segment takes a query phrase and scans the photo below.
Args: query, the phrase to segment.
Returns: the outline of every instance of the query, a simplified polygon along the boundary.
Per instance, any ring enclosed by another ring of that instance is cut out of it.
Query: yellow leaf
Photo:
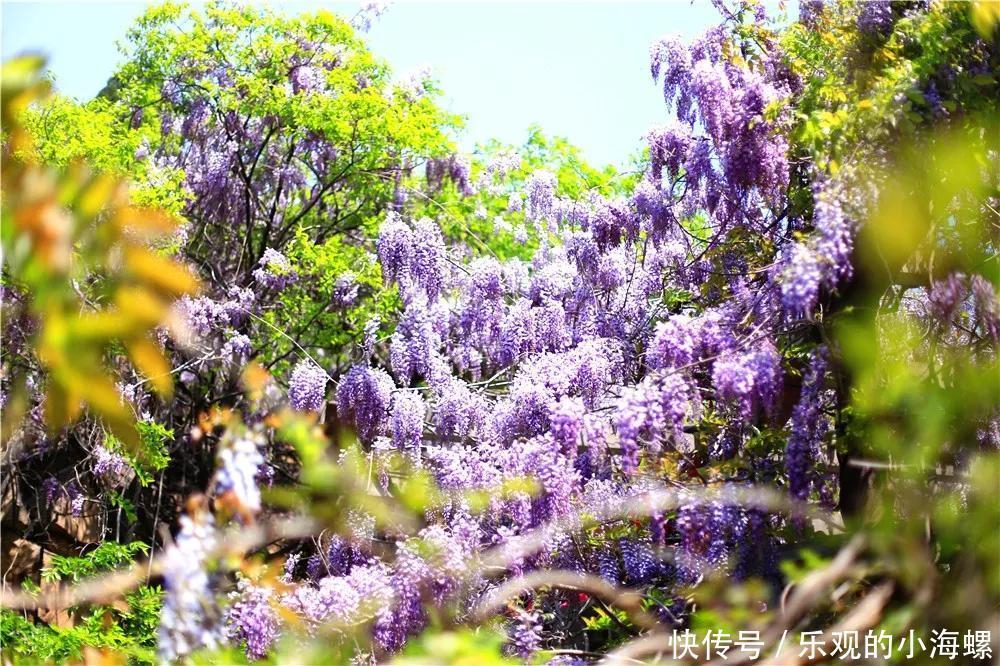
[[[40,76],[45,61],[44,57],[36,54],[29,54],[15,58],[3,63],[0,77],[2,108],[2,120],[4,133],[10,132],[17,116],[35,100],[47,96],[51,84]]]
[[[166,398],[172,394],[173,384],[170,372],[171,368],[168,361],[157,345],[147,338],[139,338],[129,342],[126,346],[134,364],[150,381],[155,389]]]
[[[991,35],[995,26],[1000,20],[1000,3],[996,0],[976,0],[970,4],[970,19],[973,25],[983,38],[988,39]]]
[[[256,362],[252,362],[247,365],[242,374],[242,379],[244,387],[253,400],[259,400],[263,396],[263,392],[270,378],[269,372]]]
[[[114,436],[125,445],[128,451],[142,464],[149,464],[148,454],[142,443],[131,414],[124,410],[112,414],[100,413],[105,424]]]
[[[76,419],[81,410],[81,397],[57,381],[51,381],[46,394],[46,400],[44,413],[47,429],[51,432],[55,432]]]
[[[123,666],[126,662],[126,657],[122,654],[115,651],[109,648],[100,649],[88,646],[84,650],[84,666]]]
[[[22,380],[9,393],[5,403],[0,410],[0,451],[5,451],[12,435],[19,426],[27,410],[26,391]]]
[[[143,248],[137,247],[130,247],[125,251],[127,268],[137,277],[172,295],[179,296],[185,294],[195,293],[198,289],[198,281],[186,268],[169,259],[157,255]]]
[[[45,63],[45,58],[38,54],[26,54],[4,62],[0,71],[0,79],[4,96],[18,90],[22,90],[32,85],[38,80],[41,70]]]
[[[869,263],[870,270],[875,271],[880,270],[898,271],[905,263],[925,236],[929,223],[925,201],[915,192],[906,188],[912,183],[893,181],[886,185],[881,194],[875,211],[862,231],[862,237],[866,242],[862,244],[863,250],[862,255]]]
[[[92,313],[87,313],[68,321],[68,335],[78,342],[102,342],[117,338],[129,337],[143,327],[130,317],[118,311],[103,311]]]
[[[115,301],[118,308],[125,315],[140,322],[145,326],[152,327],[159,325],[167,314],[167,306],[163,299],[143,287],[121,287],[115,294]]]
[[[88,219],[97,215],[112,201],[115,191],[119,185],[118,179],[108,174],[99,174],[90,181],[78,199],[75,209],[83,218]]]
[[[163,235],[171,232],[176,229],[179,224],[177,218],[163,211],[132,206],[125,206],[118,210],[115,219],[116,224],[123,230],[127,229],[149,235]]]
[[[73,228],[73,218],[50,196],[36,202],[18,207],[14,217],[17,228],[30,236],[35,252],[48,270],[63,272],[69,270],[71,255],[70,239]]]
[[[43,364],[50,365],[58,362],[63,356],[62,352],[69,338],[69,328],[66,317],[59,307],[50,307],[45,310],[44,318],[42,318],[43,326],[38,347],[38,355]]]
[[[133,416],[123,403],[114,383],[109,377],[99,372],[92,372],[78,375],[72,378],[72,385],[82,387],[82,396],[104,422],[115,436],[125,444],[134,454],[141,455],[143,451],[138,433],[135,428]]]

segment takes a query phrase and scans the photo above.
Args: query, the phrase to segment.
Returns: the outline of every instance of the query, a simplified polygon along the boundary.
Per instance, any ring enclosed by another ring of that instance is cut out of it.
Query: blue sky
[[[637,149],[647,128],[667,118],[658,87],[651,81],[648,66],[649,43],[667,31],[691,38],[713,24],[717,15],[707,0],[652,2],[551,2],[547,3],[511,2],[399,2],[392,4],[367,35],[370,44],[399,74],[428,66],[442,84],[446,108],[467,117],[467,130],[461,139],[464,149],[492,137],[508,143],[521,143],[530,124],[539,124],[549,134],[564,136],[582,148],[586,157],[596,163],[621,163]],[[144,2],[2,2],[2,58],[30,49],[47,54],[59,89],[72,96],[87,100],[99,91],[119,61],[116,43],[148,4]],[[322,5],[344,15],[353,15],[360,3],[270,3],[288,13]]]

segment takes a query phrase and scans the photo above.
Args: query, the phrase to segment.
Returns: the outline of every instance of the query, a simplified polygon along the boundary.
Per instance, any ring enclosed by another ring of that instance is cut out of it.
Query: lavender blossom
[[[131,472],[131,466],[125,458],[116,452],[112,451],[102,445],[94,448],[94,461],[92,469],[95,475],[101,478],[111,487],[120,487],[128,482]]]
[[[619,548],[622,554],[622,559],[626,582],[631,585],[648,583],[657,572],[660,567],[654,555],[650,541],[646,539],[637,540],[629,538],[621,538],[619,542]]]
[[[433,221],[425,217],[414,223],[413,240],[414,249],[411,270],[411,274],[417,283],[423,287],[430,301],[434,301],[442,291],[447,269],[444,244],[440,229]]]
[[[526,214],[528,218],[537,222],[547,218],[553,214],[555,201],[556,175],[546,170],[537,170],[530,175],[525,187],[527,204],[526,209]]]
[[[824,0],[800,0],[799,5],[799,21],[806,26],[814,26],[824,10]]]
[[[65,493],[70,501],[71,513],[74,517],[79,517],[83,515],[84,506],[87,498],[79,484],[75,481],[71,481],[65,488]]]
[[[1000,298],[997,294],[992,284],[981,275],[973,275],[971,282],[971,288],[975,305],[975,318],[985,335],[995,343],[1000,341]]]
[[[872,35],[885,34],[891,29],[895,19],[893,13],[891,0],[867,0],[859,3],[859,13],[857,19],[857,27],[860,33]]]
[[[251,356],[253,347],[250,338],[242,333],[234,332],[230,336],[222,348],[220,353],[225,358],[234,360],[240,363],[244,362]]]
[[[727,353],[716,359],[713,368],[713,381],[718,399],[734,401],[745,419],[749,419],[752,412],[752,394],[754,387],[754,374],[747,362],[747,358],[741,354]]]
[[[785,466],[790,492],[797,499],[804,500],[808,498],[812,477],[812,471],[819,445],[827,430],[826,418],[822,413],[823,385],[827,362],[824,350],[819,350],[814,354],[807,371],[804,376],[799,403],[793,409],[790,432],[785,454]]]
[[[945,326],[950,324],[958,309],[968,292],[964,283],[964,275],[957,273],[952,273],[943,280],[932,282],[929,292],[928,301],[930,313],[939,325]]]
[[[781,299],[786,313],[793,317],[800,318],[809,316],[815,308],[818,298],[820,285],[822,278],[820,259],[813,250],[803,243],[797,243],[792,249],[787,266],[782,276],[781,285]]]
[[[287,258],[283,254],[272,248],[266,248],[253,273],[254,277],[263,287],[278,290],[283,289],[297,279],[297,275]]]
[[[319,90],[324,85],[324,79],[322,70],[316,67],[307,65],[300,65],[293,68],[290,76],[293,92],[298,93],[306,93]]]
[[[676,373],[671,373],[654,380],[645,380],[634,388],[626,389],[618,403],[615,414],[615,427],[619,436],[622,453],[622,464],[626,471],[636,470],[640,443],[652,452],[659,452],[662,442],[676,440],[681,436],[685,419],[690,409],[690,389],[685,380]]]
[[[42,497],[44,497],[46,504],[51,505],[56,499],[64,493],[62,486],[56,478],[52,476],[47,476],[42,483]]]
[[[347,271],[340,275],[335,282],[331,299],[334,304],[341,308],[345,308],[353,306],[357,301],[359,293],[359,285],[357,281],[357,276],[351,271]]]
[[[692,141],[689,126],[675,121],[666,125],[655,127],[647,133],[646,138],[650,152],[651,168],[654,179],[658,181],[665,167],[670,178],[677,178],[683,164],[687,161],[688,152]]]
[[[513,623],[509,633],[509,649],[511,653],[525,660],[529,659],[532,655],[540,649],[542,638],[541,633],[542,627],[537,613],[525,611],[519,611],[518,620]]]
[[[383,0],[367,1],[357,13],[352,21],[352,25],[358,30],[362,32],[368,32],[376,20],[380,18],[385,12],[390,2]]]
[[[718,502],[694,503],[683,506],[678,512],[677,529],[681,537],[679,560],[679,573],[683,579],[690,583],[699,575],[708,570],[722,568],[728,564],[735,548],[742,538],[746,522],[742,508],[719,500]]]
[[[552,407],[550,418],[552,433],[564,452],[570,455],[575,454],[580,436],[584,428],[584,418],[586,414],[586,408],[582,400],[577,397],[564,397]]]
[[[165,595],[160,619],[158,652],[162,660],[173,661],[188,655],[200,648],[214,649],[222,643],[222,632],[211,614],[206,612],[214,606],[207,565],[209,555],[217,545],[217,534],[212,516],[206,512],[193,517],[185,515],[180,518],[180,530],[174,542],[166,548],[160,559],[164,579]]]
[[[244,647],[247,658],[253,660],[263,659],[279,635],[279,619],[276,611],[272,605],[272,589],[253,585],[248,579],[242,578],[238,583],[237,590],[229,595],[233,602],[225,612],[224,627],[224,635],[230,642]]]
[[[649,366],[654,369],[665,368],[678,368],[689,364],[695,360],[700,340],[699,329],[696,322],[686,315],[678,314],[670,317],[667,321],[659,323],[655,330],[648,354],[647,361]]]
[[[351,368],[341,379],[337,386],[336,395],[338,413],[341,418],[353,421],[359,437],[362,441],[370,442],[385,431],[390,400],[394,385],[389,375],[380,369],[357,365]]]
[[[323,369],[310,359],[306,359],[299,362],[294,369],[290,379],[288,393],[291,406],[298,411],[315,412],[322,408],[325,401],[326,387],[329,377]]]
[[[423,400],[416,391],[399,391],[393,396],[391,423],[393,443],[401,449],[412,450],[419,450],[423,431],[426,406]]]

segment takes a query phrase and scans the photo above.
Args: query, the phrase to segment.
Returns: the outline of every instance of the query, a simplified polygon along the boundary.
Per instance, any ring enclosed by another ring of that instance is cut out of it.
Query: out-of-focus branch
[[[602,666],[624,666],[635,664],[648,663],[640,658],[652,655],[661,655],[672,652],[673,647],[671,642],[673,637],[673,633],[658,632],[645,635],[629,642],[617,649],[608,653],[598,664]],[[657,664],[669,664],[684,663],[674,660],[665,660],[661,658],[656,661]]]
[[[845,545],[830,564],[809,574],[794,588],[778,616],[763,637],[764,649],[769,649],[778,644],[787,631],[795,626],[826,592],[829,588],[849,573],[866,544],[864,536],[858,533]],[[710,662],[719,666],[723,664],[742,664],[751,662],[749,655],[742,654],[720,661]],[[792,656],[784,654],[779,656],[781,666],[798,663]],[[868,612],[869,607],[862,602],[854,612],[864,609]],[[852,618],[857,619],[853,612],[844,621]],[[772,666],[776,666],[779,662],[771,661]]]
[[[887,582],[877,587],[866,595],[852,611],[839,622],[825,632],[819,642],[823,648],[816,650],[814,658],[808,658],[796,657],[792,654],[784,654],[773,657],[764,663],[764,666],[795,666],[816,663],[824,659],[822,653],[828,655],[833,651],[831,645],[834,641],[834,635],[849,632],[863,632],[876,626],[881,618],[883,609],[891,596],[894,588],[893,582]]]
[[[523,575],[508,581],[493,590],[476,608],[475,615],[480,621],[484,620],[503,606],[506,601],[525,592],[543,587],[547,587],[586,592],[602,599],[626,612],[633,623],[641,629],[654,629],[657,625],[656,619],[641,608],[642,596],[634,591],[620,588],[597,576],[566,570],[542,570]]]
[[[849,573],[866,544],[863,536],[857,535],[843,548],[829,565],[812,573],[796,586],[781,612],[763,637],[764,649],[772,649],[786,632],[796,625],[830,587]],[[851,631],[863,631],[875,626],[881,618],[882,612],[894,589],[891,581],[874,588],[846,617],[823,633],[821,643],[824,647],[833,642],[833,634]],[[665,632],[655,632],[640,637],[611,652],[599,664],[618,666],[637,663],[640,658],[656,655],[673,654],[673,635]],[[779,654],[761,663],[771,666],[802,666],[819,661],[804,659],[784,650]],[[709,662],[715,665],[748,663],[752,661],[749,654],[728,654],[725,659]],[[664,662],[662,658],[656,663],[687,663],[668,660]]]
[[[771,638],[776,639],[780,636],[783,629],[792,626],[811,609],[827,589],[846,575],[865,546],[865,537],[859,534],[852,538],[850,542],[844,546],[829,565],[811,573],[794,589],[783,609],[775,626],[768,632]]]
[[[87,603],[102,604],[109,603],[147,579],[147,575],[156,576],[162,573],[163,558],[155,558],[151,565],[149,561],[138,561],[127,569],[117,571],[72,585],[60,585],[36,594],[21,592],[0,592],[0,607],[18,610],[45,609],[63,609]],[[301,538],[315,533],[318,528],[315,522],[307,518],[296,517],[284,520],[228,529],[221,536],[218,546],[208,553],[210,558],[224,558],[228,556],[241,556],[247,552],[278,539]]]

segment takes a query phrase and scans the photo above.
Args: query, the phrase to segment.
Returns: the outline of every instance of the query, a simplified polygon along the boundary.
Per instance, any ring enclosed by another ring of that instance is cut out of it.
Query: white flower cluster
[[[217,468],[214,480],[216,495],[222,495],[228,492],[232,493],[231,499],[237,503],[240,510],[255,513],[261,510],[261,497],[256,478],[259,468],[265,462],[260,450],[263,438],[260,433],[253,431],[246,431],[232,437],[226,436],[220,443],[220,447],[217,457]]]
[[[165,594],[159,629],[159,654],[162,660],[172,662],[202,647],[215,648],[221,644],[222,638],[216,617],[210,612],[212,595],[206,561],[210,553],[217,544],[217,535],[213,517],[207,511],[195,517],[185,515],[180,518],[180,529],[175,542],[166,549],[162,557]]]

